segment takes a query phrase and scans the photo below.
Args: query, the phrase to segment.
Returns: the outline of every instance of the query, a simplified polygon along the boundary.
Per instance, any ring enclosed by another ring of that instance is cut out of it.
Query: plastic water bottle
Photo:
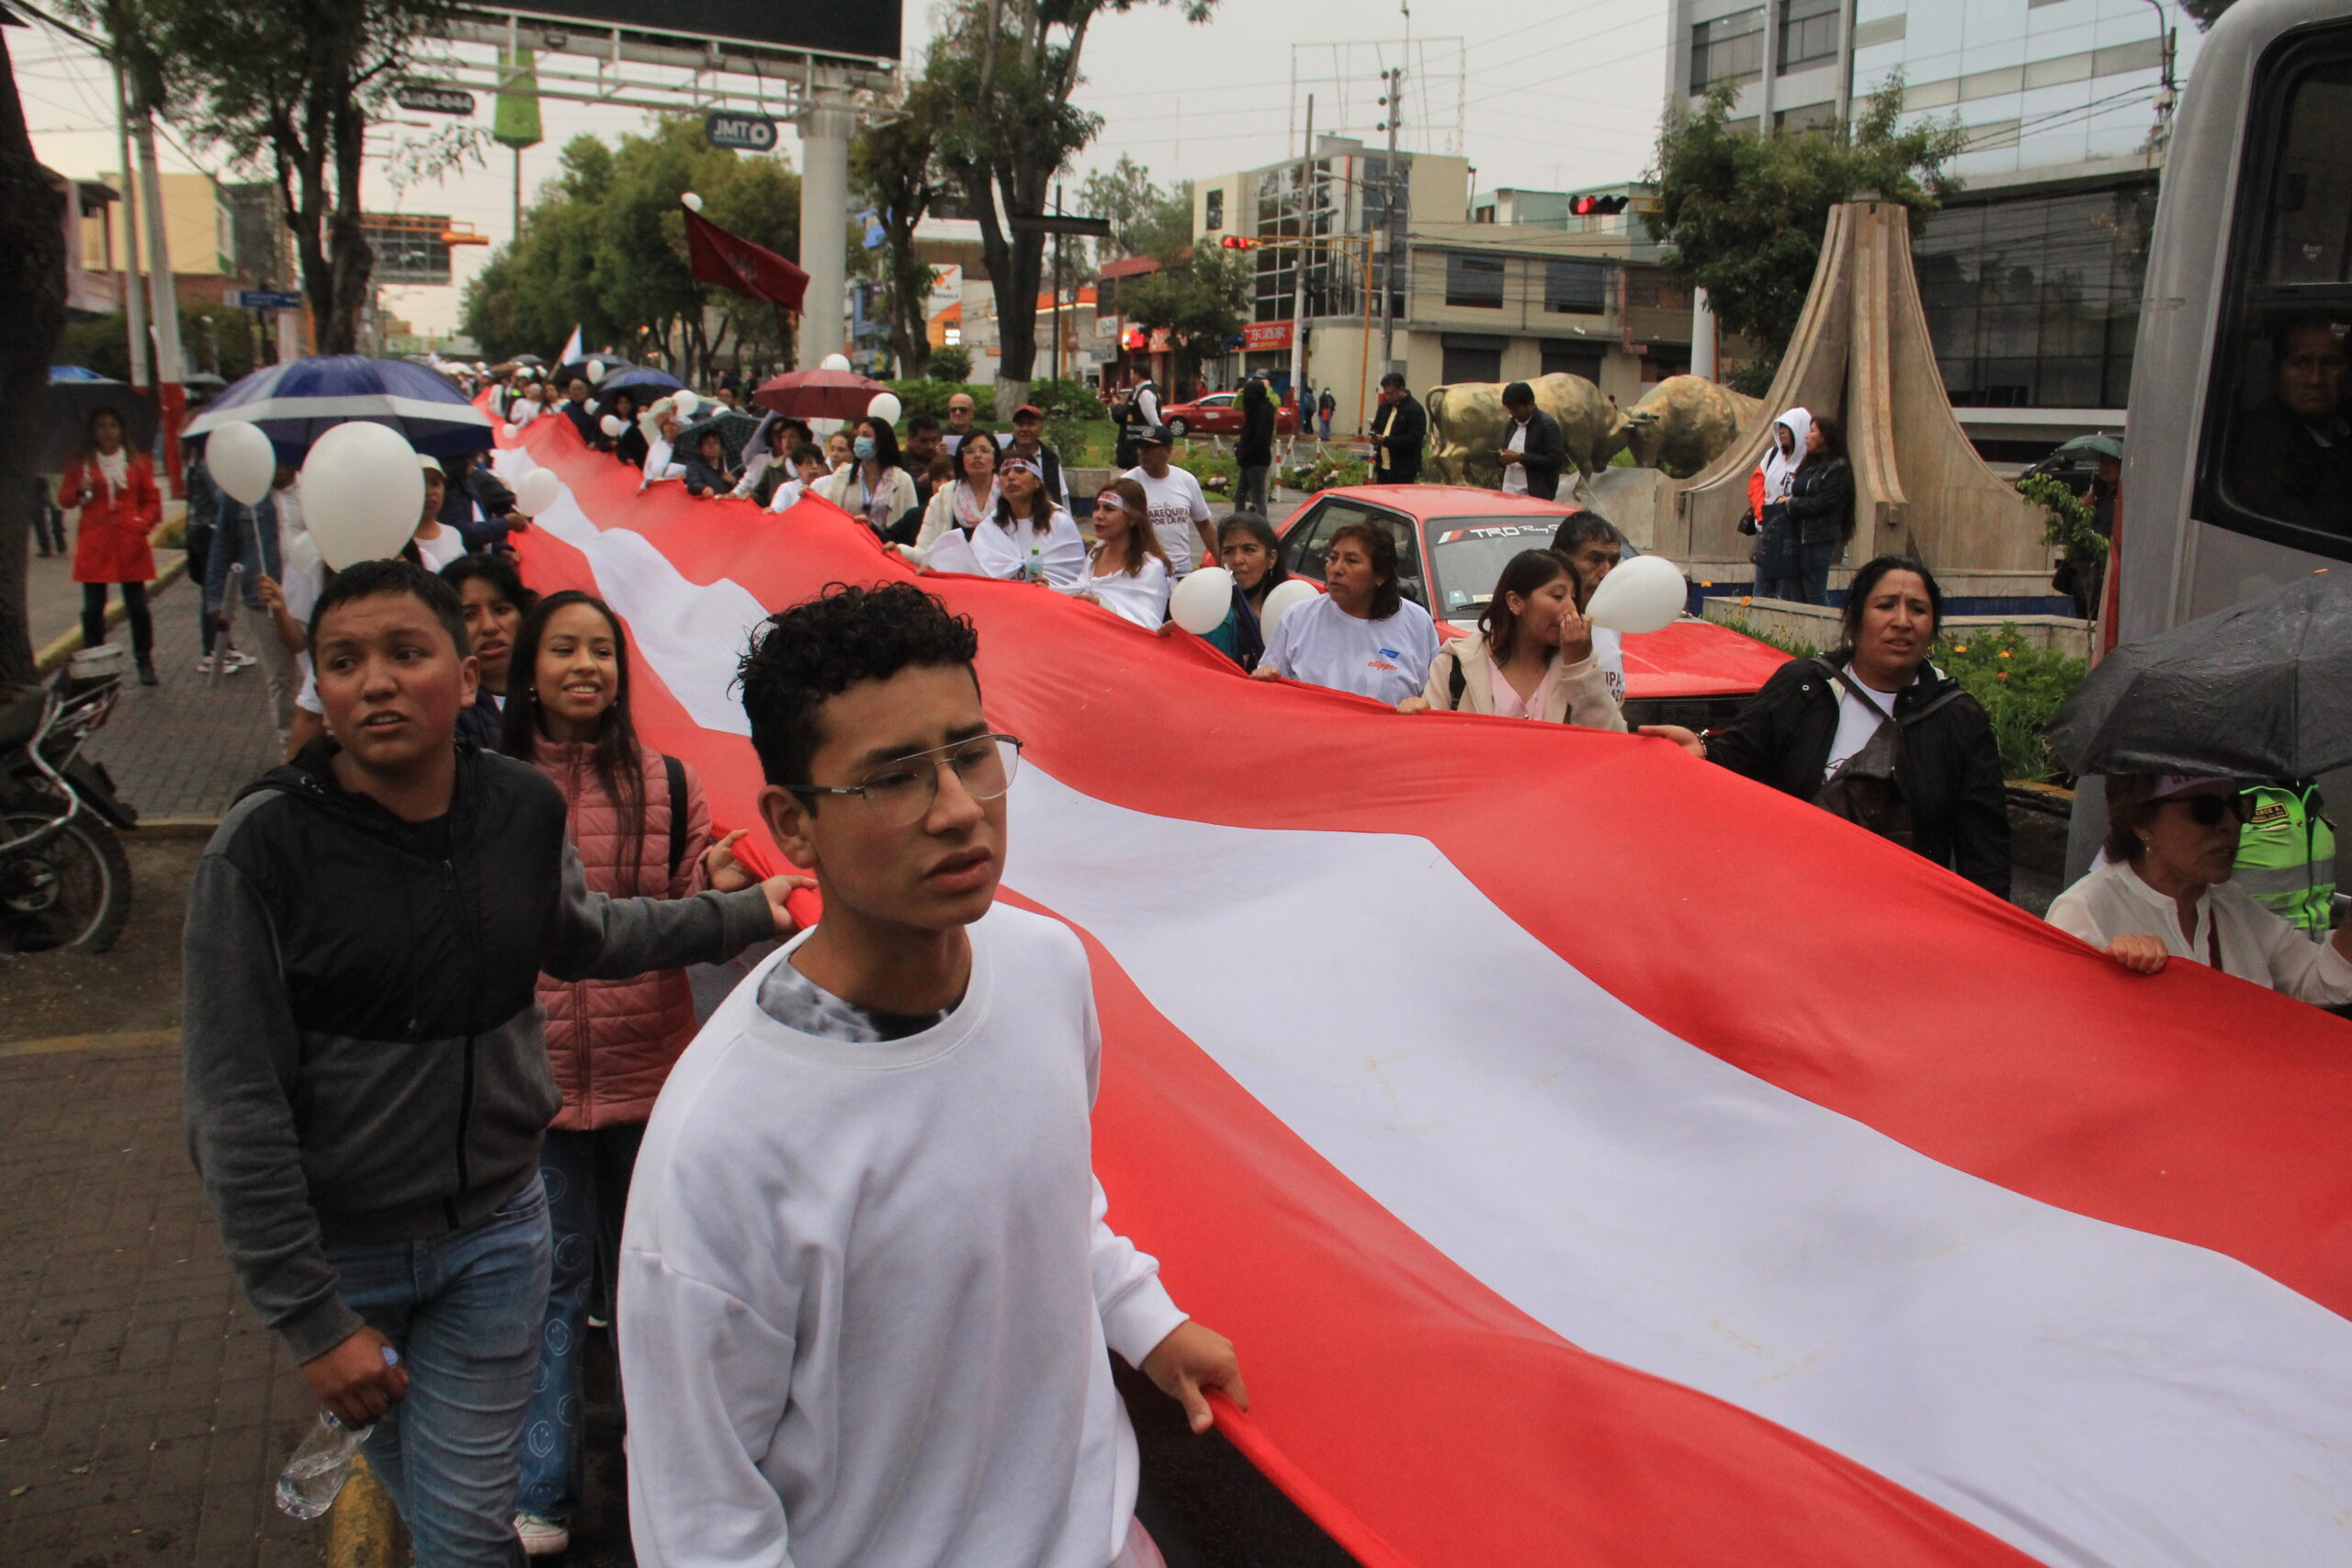
[[[277,1481],[276,1500],[281,1510],[299,1520],[314,1520],[328,1511],[347,1480],[353,1461],[373,1427],[348,1428],[332,1413],[322,1410],[309,1434],[294,1452]],[[398,1352],[387,1345],[382,1351],[387,1365],[398,1365]]]

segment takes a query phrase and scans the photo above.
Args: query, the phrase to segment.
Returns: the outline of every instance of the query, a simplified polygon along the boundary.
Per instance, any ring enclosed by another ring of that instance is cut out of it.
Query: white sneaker
[[[518,1514],[514,1518],[514,1528],[526,1555],[529,1557],[548,1556],[564,1552],[569,1547],[569,1531],[565,1524],[526,1514]]]
[[[232,648],[220,656],[224,671],[230,672],[251,666],[258,661],[254,656]]]
[[[213,672],[215,661],[211,656],[202,656],[196,663],[194,671],[200,675],[209,676]]]

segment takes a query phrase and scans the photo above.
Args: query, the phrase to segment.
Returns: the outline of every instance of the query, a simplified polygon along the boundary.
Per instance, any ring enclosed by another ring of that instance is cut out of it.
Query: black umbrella
[[[2352,581],[2322,571],[2245,604],[2119,648],[2102,660],[2057,713],[2049,729],[2050,744],[2076,774],[2189,773],[2283,780],[2309,778],[2352,761]]]
[[[684,426],[673,443],[673,450],[682,457],[696,451],[702,435],[708,431],[717,430],[721,436],[726,464],[731,468],[740,464],[745,447],[762,422],[744,412],[722,408],[714,413]]]
[[[44,389],[42,413],[43,432],[40,468],[44,473],[59,473],[69,459],[88,446],[87,427],[90,416],[101,408],[112,408],[124,416],[127,446],[133,451],[152,452],[157,430],[158,412],[153,398],[123,382],[110,380],[53,379]]]

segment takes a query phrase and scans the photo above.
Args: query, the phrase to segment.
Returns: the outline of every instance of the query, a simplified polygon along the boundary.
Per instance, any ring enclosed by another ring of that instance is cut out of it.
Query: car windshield
[[[1491,600],[1494,585],[1511,558],[1524,550],[1547,548],[1564,516],[1522,516],[1431,519],[1425,525],[1430,557],[1429,569],[1433,610],[1442,617],[1477,612]],[[1622,555],[1626,559],[1641,553],[1627,543]]]

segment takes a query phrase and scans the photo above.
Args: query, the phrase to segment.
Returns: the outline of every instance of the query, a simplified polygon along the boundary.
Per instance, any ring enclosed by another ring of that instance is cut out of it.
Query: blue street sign
[[[713,147],[756,152],[771,152],[778,143],[778,129],[775,120],[764,116],[713,111],[705,116],[706,139]]]
[[[228,301],[232,307],[254,310],[293,310],[301,308],[304,299],[300,292],[248,289],[228,291]]]

